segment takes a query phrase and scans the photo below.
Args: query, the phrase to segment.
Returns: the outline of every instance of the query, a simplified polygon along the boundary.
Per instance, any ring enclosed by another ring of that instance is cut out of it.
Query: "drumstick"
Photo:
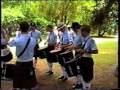
[[[67,64],[71,63],[78,60],[76,59],[81,57],[80,54],[78,54],[75,56],[76,57],[71,60],[66,62],[65,64]]]

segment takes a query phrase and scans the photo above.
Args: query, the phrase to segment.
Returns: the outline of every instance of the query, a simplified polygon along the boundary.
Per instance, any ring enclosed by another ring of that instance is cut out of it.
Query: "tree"
[[[113,9],[112,7],[118,8],[114,6],[116,5],[117,7],[117,0],[100,0],[102,1],[98,0],[97,4],[98,5],[98,2],[100,4],[101,1],[103,3],[101,3],[103,6],[99,5],[100,9],[99,7],[98,9],[98,6],[95,6],[97,7],[94,13],[92,23],[91,21],[91,26],[92,24],[93,28],[98,30],[98,36],[101,37],[108,31],[111,31],[109,27],[114,28],[116,31],[117,22],[116,24],[117,16],[117,12],[116,14],[117,10],[118,9]],[[115,27],[111,27],[113,24],[111,26],[111,24],[114,20]],[[114,13],[112,16],[111,13]]]

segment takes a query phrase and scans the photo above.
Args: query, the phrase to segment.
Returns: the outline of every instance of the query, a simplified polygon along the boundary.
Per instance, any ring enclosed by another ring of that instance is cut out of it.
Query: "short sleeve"
[[[97,47],[97,46],[94,40],[91,40],[90,46],[90,50],[94,51],[92,50],[98,50]]]
[[[9,41],[8,44],[8,45],[12,47],[13,46],[18,46],[19,44],[17,38],[13,38],[15,39]]]

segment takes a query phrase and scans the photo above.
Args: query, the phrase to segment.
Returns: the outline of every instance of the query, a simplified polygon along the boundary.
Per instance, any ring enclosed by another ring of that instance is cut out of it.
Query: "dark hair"
[[[72,27],[71,27],[73,30],[78,29],[82,28],[81,27],[81,25],[77,22],[73,22],[72,25]]]
[[[20,23],[20,28],[21,32],[27,32],[29,28],[29,24],[25,21],[24,21]]]
[[[90,33],[91,29],[89,25],[82,25],[81,32],[85,31],[89,33]]]
[[[47,28],[49,28],[53,29],[53,25],[47,25]]]

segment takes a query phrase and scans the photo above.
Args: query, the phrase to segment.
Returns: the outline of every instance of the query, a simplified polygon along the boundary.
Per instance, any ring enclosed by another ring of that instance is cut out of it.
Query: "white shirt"
[[[69,32],[70,36],[72,40],[73,42],[75,37],[76,36],[73,30],[71,29]]]
[[[50,32],[48,38],[48,44],[52,45],[57,43],[57,36],[55,32],[53,31],[54,32]]]
[[[62,44],[72,44],[73,43],[73,39],[72,41],[70,33],[68,30],[65,30],[60,37],[60,40]]]
[[[34,48],[36,44],[36,40],[33,38],[28,35],[29,34],[22,34],[18,37],[16,37],[12,40],[8,42],[8,45],[12,47],[13,46],[17,47],[16,48],[16,56],[18,56],[23,50],[29,38],[30,37],[30,39],[31,39],[29,44],[27,48],[23,54],[23,55],[18,58],[17,57],[17,61],[21,62],[25,62],[32,61],[34,52]]]
[[[75,34],[74,40],[73,44],[75,45],[73,46],[78,46],[82,44],[82,38],[79,34]]]
[[[85,43],[86,40],[88,41],[86,43],[84,48],[84,50],[90,52],[90,51],[98,50],[95,41],[89,36],[85,38],[84,37],[82,37],[82,46]],[[83,54],[83,57],[91,57],[92,55],[91,54],[86,54],[87,53]],[[88,38],[89,38],[89,39]],[[88,39],[88,40],[87,39]]]
[[[41,36],[41,32],[37,30],[33,31],[35,32],[31,31],[30,30],[29,35],[34,38],[38,41],[38,40]]]

